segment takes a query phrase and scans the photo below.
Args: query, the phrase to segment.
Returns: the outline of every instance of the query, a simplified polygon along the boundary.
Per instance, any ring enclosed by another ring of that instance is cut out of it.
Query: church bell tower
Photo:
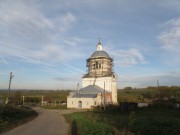
[[[82,87],[85,87],[89,85],[96,85],[110,92],[111,92],[112,103],[115,104],[117,104],[117,79],[113,71],[113,60],[106,51],[103,50],[103,46],[100,41],[99,41],[96,47],[96,51],[92,53],[91,57],[87,59],[86,63],[87,69],[87,73],[83,76],[82,81]]]

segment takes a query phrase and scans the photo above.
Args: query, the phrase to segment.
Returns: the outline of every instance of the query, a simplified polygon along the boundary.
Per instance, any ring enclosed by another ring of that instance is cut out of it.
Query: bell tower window
[[[98,62],[96,62],[96,70],[98,67]]]
[[[96,67],[96,64],[93,64],[93,69],[97,68]]]
[[[102,64],[96,61],[94,65],[93,63],[93,69],[100,69],[102,66]]]

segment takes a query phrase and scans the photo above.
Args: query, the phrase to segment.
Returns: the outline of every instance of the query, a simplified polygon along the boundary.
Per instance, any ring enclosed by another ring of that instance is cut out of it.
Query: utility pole
[[[103,95],[101,91],[101,99],[100,110],[102,107],[102,99]]]
[[[80,93],[79,92],[79,82],[77,85],[78,96],[78,98]]]
[[[41,97],[41,105],[43,106],[44,101],[44,97],[42,95]]]
[[[14,76],[14,74],[13,76],[11,71],[10,74],[9,83],[8,96],[6,102],[7,105],[9,102],[10,94],[11,82],[11,81]]]

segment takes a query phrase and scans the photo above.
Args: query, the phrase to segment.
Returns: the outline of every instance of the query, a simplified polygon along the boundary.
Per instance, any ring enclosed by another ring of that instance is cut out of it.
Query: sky
[[[117,84],[119,89],[130,86],[134,88],[139,88],[151,86],[157,86],[157,79],[160,86],[180,86],[180,1],[178,0],[89,0],[9,0],[0,0],[0,89],[4,89],[8,88],[9,78],[10,71],[14,76],[11,87],[13,89],[46,89],[50,90],[67,89],[76,89],[79,82],[81,84],[82,76],[87,72],[86,61],[96,49],[96,46],[100,37],[104,49],[114,60],[114,71],[118,78]]]

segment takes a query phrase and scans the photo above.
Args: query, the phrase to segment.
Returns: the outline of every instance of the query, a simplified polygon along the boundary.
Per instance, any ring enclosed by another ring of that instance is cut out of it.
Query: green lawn
[[[113,134],[112,130],[112,126],[119,130],[119,134],[123,134],[124,135],[126,134],[131,135],[135,134],[142,135],[179,135],[180,133],[180,110],[177,110],[165,108],[143,108],[145,109],[140,109],[136,110],[132,113],[133,112],[122,112],[116,109],[107,111],[94,111],[84,112],[65,115],[70,119],[71,124],[74,120],[75,121],[77,125],[77,130],[80,135],[91,134],[102,134],[106,132],[106,134]],[[109,130],[104,130],[107,129]]]
[[[71,122],[72,127],[71,131],[72,135],[77,135],[75,134],[84,135],[111,135],[115,134],[113,132],[112,126],[109,125],[103,122],[97,121],[95,120],[97,119],[92,118],[90,114],[89,116],[89,113],[75,113],[71,114],[65,115],[66,119]]]

